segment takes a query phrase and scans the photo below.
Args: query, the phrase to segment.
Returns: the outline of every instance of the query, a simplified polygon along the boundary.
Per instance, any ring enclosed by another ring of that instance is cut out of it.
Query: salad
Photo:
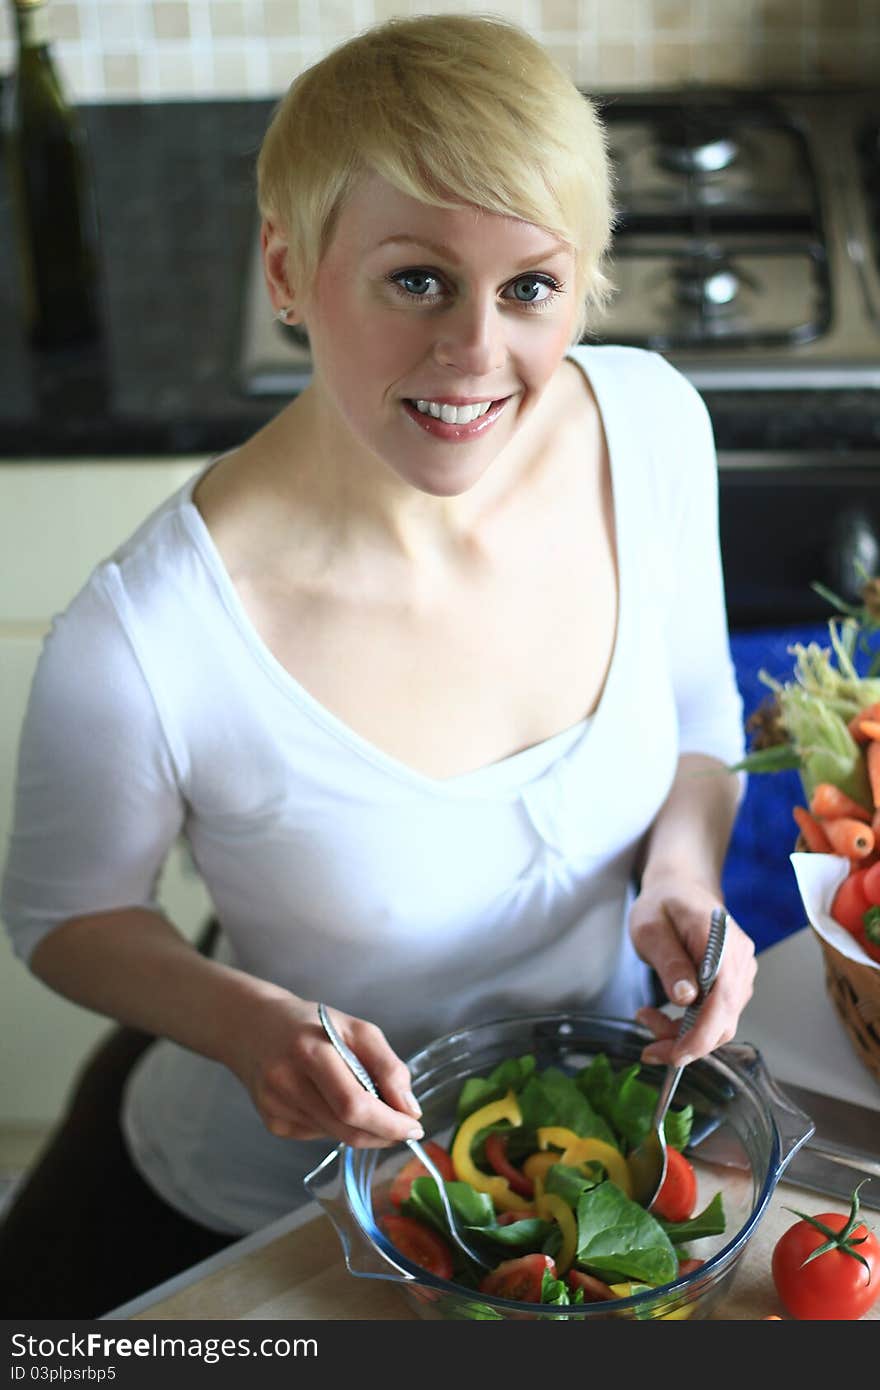
[[[390,1211],[378,1222],[398,1252],[432,1274],[486,1294],[527,1303],[580,1304],[621,1298],[674,1281],[703,1263],[689,1253],[689,1242],[724,1233],[725,1216],[720,1192],[697,1214],[697,1176],[682,1152],[691,1136],[692,1106],[666,1112],[665,1128],[669,1163],[663,1186],[648,1211],[632,1199],[626,1155],[649,1131],[658,1092],[639,1078],[640,1063],[616,1071],[603,1053],[572,1075],[554,1066],[539,1071],[533,1054],[505,1060],[486,1077],[469,1077],[460,1091],[451,1146],[447,1149],[430,1139],[424,1144],[443,1177],[449,1200],[468,1240],[483,1251],[493,1266],[488,1273],[471,1261],[451,1242],[436,1183],[416,1157],[409,1159],[390,1184]]]

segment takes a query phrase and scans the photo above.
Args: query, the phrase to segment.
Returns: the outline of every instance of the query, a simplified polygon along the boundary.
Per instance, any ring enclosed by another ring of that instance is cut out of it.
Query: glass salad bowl
[[[409,1157],[409,1149],[353,1149],[341,1144],[305,1179],[306,1189],[328,1214],[342,1243],[347,1269],[357,1277],[399,1282],[423,1317],[456,1319],[706,1318],[728,1293],[745,1248],[766,1211],[785,1167],[813,1131],[813,1122],[773,1083],[757,1050],[745,1043],[736,1043],[689,1065],[679,1083],[673,1108],[691,1104],[695,1115],[687,1154],[698,1176],[698,1212],[720,1191],[725,1215],[725,1231],[688,1245],[688,1253],[703,1259],[700,1267],[666,1284],[607,1301],[565,1305],[516,1302],[439,1278],[408,1260],[382,1230],[382,1218],[395,1210],[389,1199],[390,1182]],[[521,1016],[487,1022],[437,1039],[408,1060],[414,1091],[422,1107],[425,1136],[447,1146],[453,1137],[458,1096],[467,1078],[486,1076],[506,1059],[533,1054],[538,1072],[553,1066],[573,1075],[603,1053],[616,1071],[636,1063],[652,1035],[632,1022],[598,1015],[566,1013]],[[638,1079],[659,1087],[664,1069],[642,1065]]]

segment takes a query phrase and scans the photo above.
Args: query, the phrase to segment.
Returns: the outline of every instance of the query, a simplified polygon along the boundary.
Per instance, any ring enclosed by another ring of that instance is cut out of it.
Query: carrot
[[[816,784],[809,808],[813,816],[823,820],[844,817],[871,822],[871,811],[867,810],[835,785],[827,782]]]
[[[792,813],[801,833],[804,842],[808,850],[815,853],[832,853],[831,844],[825,831],[820,823],[805,807],[795,806]]]
[[[880,742],[871,740],[866,748],[866,765],[875,809],[880,809]]]
[[[834,853],[855,860],[860,860],[868,856],[874,850],[875,838],[872,829],[862,821],[847,817],[839,817],[823,823],[823,827]]]
[[[870,734],[865,731],[863,726],[864,722],[873,723],[880,723],[880,702],[875,702],[861,710],[849,721],[848,726],[850,732],[857,741],[864,742],[870,737],[877,737],[877,734]]]

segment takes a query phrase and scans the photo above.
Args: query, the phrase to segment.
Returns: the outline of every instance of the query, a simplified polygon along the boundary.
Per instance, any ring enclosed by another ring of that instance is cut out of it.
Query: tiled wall
[[[191,97],[276,96],[298,72],[338,42],[377,20],[398,14],[467,10],[500,14],[524,25],[556,54],[581,87],[596,89],[716,81],[755,83],[767,80],[802,82],[826,78],[876,81],[880,66],[880,0],[501,0],[494,4],[454,0],[419,6],[396,0],[49,0],[57,54],[70,91],[80,100]],[[13,25],[8,0],[0,0],[0,71],[7,71],[14,60]]]

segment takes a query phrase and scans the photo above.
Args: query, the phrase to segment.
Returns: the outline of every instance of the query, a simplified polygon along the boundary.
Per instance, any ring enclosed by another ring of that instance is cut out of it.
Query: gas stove
[[[833,89],[776,92],[696,88],[683,91],[609,94],[597,98],[607,128],[615,178],[616,221],[611,268],[617,291],[606,315],[589,329],[584,341],[622,343],[661,351],[700,388],[715,390],[880,387],[880,91]],[[254,236],[244,310],[240,384],[249,395],[286,395],[304,388],[312,373],[307,339],[300,330],[284,328],[272,318],[262,278],[258,241]]]
[[[599,327],[599,339],[653,348],[664,353],[701,388],[880,386],[880,92],[826,91],[765,95],[703,90],[655,94],[648,101],[628,95],[601,102],[617,178],[618,220],[614,238],[612,274],[619,291],[607,321]]]

